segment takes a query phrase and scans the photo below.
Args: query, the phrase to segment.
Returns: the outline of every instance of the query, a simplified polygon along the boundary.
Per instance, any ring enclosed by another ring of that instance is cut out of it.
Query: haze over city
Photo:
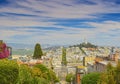
[[[84,39],[85,39],[90,42],[98,45],[115,46],[120,46],[120,1],[118,0],[0,0],[0,39],[1,39],[8,43],[15,43],[34,44],[38,42],[42,44],[57,44],[66,45],[77,44],[84,41]]]

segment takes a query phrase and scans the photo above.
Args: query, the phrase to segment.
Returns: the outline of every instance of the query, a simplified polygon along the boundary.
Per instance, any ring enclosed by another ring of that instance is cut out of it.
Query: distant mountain
[[[33,49],[34,47],[34,45],[32,44],[28,44],[16,43],[7,43],[7,45],[12,47],[14,49]]]
[[[28,44],[16,43],[7,43],[8,46],[12,47],[12,54],[15,55],[32,55],[34,51],[34,46],[36,45],[32,44]],[[41,45],[43,50],[46,50],[44,51],[49,50],[54,50],[60,47],[54,45],[44,44],[45,45]]]
[[[53,46],[49,47],[43,49],[45,50],[51,50],[55,51],[57,49],[61,47],[59,46]]]
[[[32,55],[34,51],[33,49],[13,49],[12,51],[12,55]]]
[[[19,43],[8,43],[6,44],[14,49],[34,49],[35,44],[29,44],[25,43],[27,44]],[[40,46],[42,46],[42,49],[50,48],[55,46],[56,48],[56,45],[44,44]]]

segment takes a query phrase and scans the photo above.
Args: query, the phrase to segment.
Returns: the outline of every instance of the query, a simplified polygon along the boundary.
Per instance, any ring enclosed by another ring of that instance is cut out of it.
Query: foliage
[[[101,72],[100,78],[98,82],[98,84],[116,84],[116,81],[114,77],[115,75],[115,70],[113,66],[112,67],[111,63],[108,63],[107,66],[106,72],[102,73]]]
[[[54,83],[59,81],[55,74],[52,70],[49,69],[45,66],[41,64],[38,64],[33,67],[36,68],[36,73],[34,70],[34,75],[37,77],[43,78],[49,81]],[[39,70],[38,71],[38,69],[39,69]]]
[[[115,69],[115,74],[116,84],[120,84],[120,63],[119,61]]]
[[[83,43],[76,45],[73,46],[76,47],[83,48],[81,47],[90,48],[97,48],[97,46],[92,44],[88,42],[88,43],[83,42]],[[71,45],[70,47],[72,47]]]
[[[107,66],[106,72],[100,73],[100,76],[99,77],[94,75],[95,76],[90,76],[90,74],[84,76],[82,80],[82,84],[96,84],[96,83],[92,83],[91,79],[92,81],[94,78],[99,78],[99,80],[97,79],[97,84],[120,84],[120,63],[119,61],[116,67],[113,67],[109,62]],[[89,75],[89,76],[88,77],[88,75]]]
[[[35,77],[34,77],[31,83],[32,84],[49,84],[49,81],[43,78]]]
[[[114,78],[114,75],[105,73],[101,73],[100,78],[97,84],[116,84],[116,82]]]
[[[0,84],[16,84],[18,77],[19,70],[17,69],[19,69],[17,64],[18,63],[14,61],[10,61],[6,59],[2,59],[4,60],[0,60]]]
[[[35,46],[33,58],[37,59],[41,58],[41,57],[43,54],[41,47],[41,46],[38,42]]]
[[[102,73],[101,72],[100,77],[97,83],[98,84],[107,84],[108,80],[108,77],[106,73]]]
[[[44,65],[42,64],[38,64],[33,67],[38,68],[40,69],[42,73],[47,72],[48,72],[49,69]]]
[[[41,72],[39,69],[40,68],[35,68],[35,67],[31,69],[29,66],[25,65],[20,65],[19,74],[19,79],[17,84],[49,84],[49,81],[41,76],[42,73]]]
[[[38,81],[38,78],[43,78],[47,80],[49,79],[50,81],[50,78],[48,78],[48,70],[44,65],[40,64],[35,66],[32,68],[32,73],[33,77],[37,78]]]
[[[100,76],[100,73],[92,73],[88,74],[85,74],[87,75],[83,76],[82,80],[82,84],[97,84],[97,82]]]
[[[51,81],[52,84],[58,82],[59,82],[59,80],[56,76],[55,72],[54,72],[51,70],[49,70]]]
[[[32,67],[32,68],[27,65],[19,65],[19,67],[16,61],[15,61],[4,59],[5,60],[0,60],[0,84],[51,84],[49,83],[53,84],[59,81],[55,74],[52,70],[49,69],[45,66],[41,64],[36,65]]]
[[[66,79],[67,82],[71,82],[71,78],[73,81],[75,78],[75,77],[72,73],[68,73],[70,74],[67,74]]]
[[[19,75],[18,84],[32,84],[31,81],[32,83],[32,78],[31,69],[26,65],[20,65],[19,70]]]
[[[116,84],[116,82],[113,75],[108,75],[108,83],[106,84]],[[117,82],[117,84],[118,84],[118,83]]]
[[[107,66],[107,73],[113,74],[113,69],[114,69],[111,63],[108,63]]]
[[[62,64],[66,66],[67,65],[66,54],[66,49],[64,47],[62,50]]]
[[[10,54],[10,52],[6,44],[4,43],[0,40],[0,59],[7,58]]]
[[[42,77],[42,73],[40,69],[35,67],[33,67],[32,70],[32,75],[33,77],[37,76],[38,77]]]

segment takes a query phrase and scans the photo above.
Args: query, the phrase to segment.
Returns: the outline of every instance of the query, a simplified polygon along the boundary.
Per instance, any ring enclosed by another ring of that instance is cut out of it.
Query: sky
[[[78,44],[85,41],[83,40],[85,39],[88,41],[97,45],[116,46],[120,46],[120,0],[0,0],[0,39],[4,40],[4,42],[11,43],[17,43],[32,44],[39,43],[43,44],[60,45],[69,45]]]

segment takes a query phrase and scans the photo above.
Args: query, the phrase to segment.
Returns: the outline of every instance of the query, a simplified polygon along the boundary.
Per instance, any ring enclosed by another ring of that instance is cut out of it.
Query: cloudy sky
[[[105,45],[120,46],[120,0],[0,0],[0,39],[1,39],[8,43],[27,43],[32,44],[38,42],[42,44],[59,44],[63,45],[72,44],[76,44],[80,43],[84,41],[84,37],[87,41],[100,45]]]

